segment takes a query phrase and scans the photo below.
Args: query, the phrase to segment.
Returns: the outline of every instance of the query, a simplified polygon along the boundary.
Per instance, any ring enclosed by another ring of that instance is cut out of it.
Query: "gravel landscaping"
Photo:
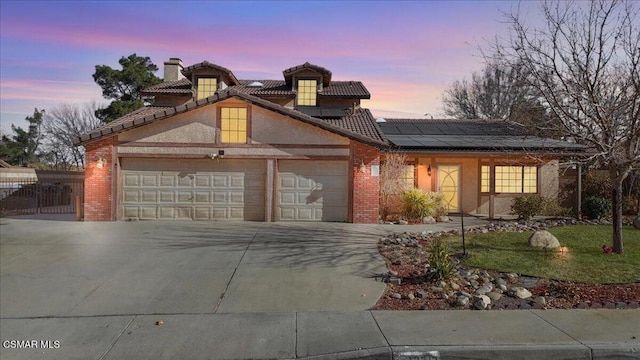
[[[532,309],[568,309],[572,308],[587,309],[606,308],[615,309],[638,308],[640,300],[640,283],[620,284],[585,284],[526,276],[513,273],[506,273],[466,267],[454,256],[455,274],[451,279],[440,281],[429,281],[429,249],[434,239],[460,234],[458,229],[445,232],[397,233],[380,239],[378,243],[379,252],[384,257],[389,272],[383,276],[383,281],[387,282],[387,288],[372,310],[432,310],[465,309],[487,310]],[[559,226],[583,223],[570,218],[549,220],[521,222],[495,222],[486,226],[467,230],[465,233],[512,232],[530,232]]]

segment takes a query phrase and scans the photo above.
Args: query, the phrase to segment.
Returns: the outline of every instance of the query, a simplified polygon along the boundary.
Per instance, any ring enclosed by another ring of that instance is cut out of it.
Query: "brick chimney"
[[[178,58],[170,58],[168,61],[164,62],[164,81],[175,81],[180,80],[185,78],[182,73],[183,67],[182,60]]]

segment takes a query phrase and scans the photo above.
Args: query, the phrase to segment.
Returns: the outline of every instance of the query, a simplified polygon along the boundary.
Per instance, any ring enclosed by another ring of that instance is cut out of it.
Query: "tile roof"
[[[371,137],[365,134],[357,132],[358,127],[353,127],[354,130],[342,127],[320,119],[312,117],[300,112],[234,89],[226,89],[206,98],[173,107],[162,107],[154,106],[144,107],[100,127],[75,139],[74,144],[81,145],[137,127],[160,120],[233,97],[237,97],[247,102],[321,128],[328,131],[335,133],[378,148],[387,147],[387,143],[379,137]],[[360,118],[366,119],[366,116],[355,115],[353,122]]]
[[[152,94],[182,94],[189,95],[193,94],[192,88],[192,84],[190,80],[185,78],[180,80],[174,81],[166,81],[149,87],[143,90],[142,93],[143,95]]]
[[[292,79],[292,75],[299,71],[309,69],[317,72],[323,75],[323,84],[328,86],[331,82],[332,73],[327,69],[323,67],[305,62],[304,64],[292,67],[284,70],[283,75],[286,81],[286,82],[290,84]]]
[[[369,109],[360,108],[354,113],[341,118],[329,119],[322,119],[326,122],[349,130],[383,142],[387,141],[382,131],[375,120]]]
[[[224,73],[229,76],[234,85],[238,84],[238,80],[235,76],[232,71],[226,68],[216,64],[211,63],[205,60],[205,61],[187,67],[182,70],[182,73],[185,77],[190,78],[193,72],[198,69],[205,68],[212,69]]]
[[[295,93],[289,84],[288,86],[285,81],[279,80],[240,80],[238,85],[230,87],[256,96],[282,96],[295,97]],[[334,81],[329,85],[323,87],[322,91],[318,93],[318,97],[336,97],[360,99],[370,99],[370,94],[361,81]],[[262,83],[265,86],[259,87],[253,87],[248,85],[256,82]]]

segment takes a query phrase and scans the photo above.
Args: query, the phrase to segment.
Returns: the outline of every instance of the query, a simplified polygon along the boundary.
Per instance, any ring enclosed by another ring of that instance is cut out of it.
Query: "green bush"
[[[456,272],[454,263],[453,263],[449,253],[450,251],[446,242],[441,239],[435,239],[431,246],[429,259],[430,265],[430,270],[428,274],[429,279],[434,280],[443,280],[451,278]]]
[[[612,209],[612,205],[610,200],[606,198],[592,196],[584,199],[582,206],[582,213],[590,219],[600,219],[610,213]]]
[[[533,195],[531,196],[525,196],[517,197],[512,200],[511,213],[517,215],[521,219],[529,219],[534,216],[542,213],[544,207],[545,199],[538,195]]]
[[[557,217],[574,217],[574,211],[572,208],[562,207],[556,199],[544,198],[543,208],[541,214],[543,215]]]
[[[402,211],[407,220],[414,221],[420,221],[427,216],[432,216],[445,215],[447,212],[444,201],[444,197],[442,193],[426,192],[420,189],[412,189],[403,193],[402,198]]]
[[[584,177],[582,183],[583,198],[591,197],[595,197],[606,198],[611,192],[612,187],[610,177],[606,172],[594,170],[591,170],[586,173]]]

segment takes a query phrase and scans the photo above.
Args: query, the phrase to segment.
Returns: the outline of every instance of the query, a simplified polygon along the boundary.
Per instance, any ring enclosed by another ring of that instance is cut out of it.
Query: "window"
[[[490,192],[490,166],[488,165],[482,165],[481,168],[481,192],[486,193]]]
[[[196,99],[202,99],[210,96],[214,94],[217,90],[217,78],[204,78],[202,77],[197,79],[197,95]]]
[[[401,181],[403,185],[405,185],[404,189],[413,189],[415,186],[415,170],[414,165],[405,165],[403,169],[403,172],[401,177]]]
[[[221,142],[226,143],[247,143],[247,108],[221,108],[220,124],[221,128]]]
[[[495,166],[495,193],[537,193],[537,168],[534,166]],[[481,192],[489,192],[491,179],[490,168],[488,165],[481,165]]]
[[[317,96],[317,80],[298,80],[297,93],[297,106],[316,106],[317,102],[316,100]]]

